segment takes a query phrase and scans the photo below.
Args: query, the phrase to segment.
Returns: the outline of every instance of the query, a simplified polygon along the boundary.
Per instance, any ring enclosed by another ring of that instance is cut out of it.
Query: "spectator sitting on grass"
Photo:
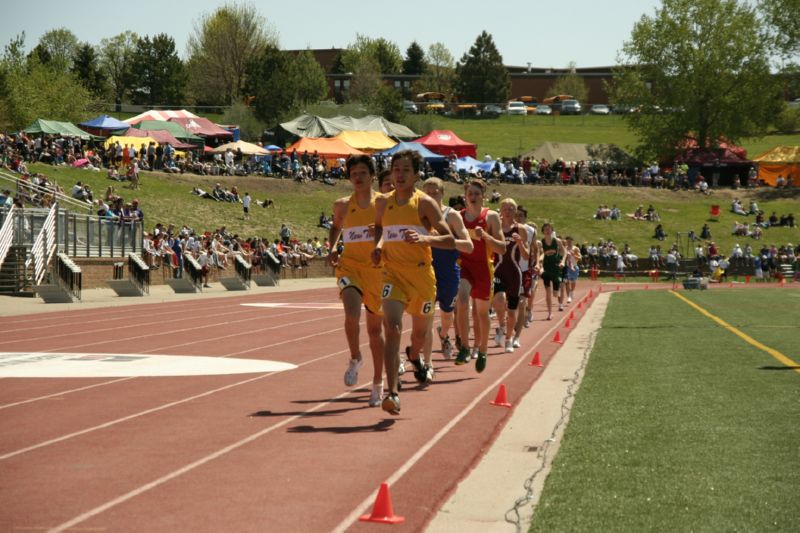
[[[640,205],[635,211],[634,213],[625,215],[629,218],[634,220],[641,221],[646,220],[643,205]]]
[[[736,214],[746,216],[747,214],[744,209],[739,199],[735,198],[732,202],[731,207],[731,211]]]
[[[331,220],[327,218],[327,217],[324,212],[321,212],[319,219],[318,227],[320,227],[326,229],[330,229],[331,227]]]
[[[664,230],[662,225],[658,224],[655,229],[654,238],[662,241],[666,239],[667,235]]]
[[[208,199],[212,199],[216,201],[219,201],[215,198],[209,193],[198,187],[196,187],[192,189],[191,194],[198,196],[201,198]]]
[[[739,223],[738,221],[735,221],[732,233],[732,235],[741,236],[747,236],[749,231],[748,228],[748,224]]]
[[[611,214],[611,209],[609,209],[607,205],[600,205],[597,209],[594,218],[600,220],[604,220],[610,218]]]
[[[704,224],[701,230],[700,237],[700,239],[706,240],[711,239],[711,233],[710,228],[708,224]]]
[[[650,221],[660,221],[660,217],[655,209],[652,204],[649,204],[649,206],[646,213],[645,218]]]

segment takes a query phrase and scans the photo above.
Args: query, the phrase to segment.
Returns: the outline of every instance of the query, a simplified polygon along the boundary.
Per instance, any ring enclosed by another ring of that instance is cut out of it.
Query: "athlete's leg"
[[[341,296],[345,313],[345,320],[344,329],[350,351],[350,355],[352,359],[360,359],[361,355],[359,346],[360,328],[359,324],[361,315],[362,297],[361,293],[353,287],[347,287],[342,291]]]
[[[498,326],[498,330],[499,330],[495,336],[495,342],[498,347],[504,345],[506,333],[510,330],[506,330],[506,319],[507,303],[505,290],[495,293],[492,304],[496,314]]]
[[[461,346],[469,351],[470,344],[469,337],[470,302],[470,293],[472,289],[471,284],[467,280],[462,278],[460,282],[456,308],[457,329],[461,339]]]
[[[475,331],[476,329],[476,334],[475,343],[478,347],[480,352],[484,353],[484,354],[488,352],[488,347],[489,329],[490,325],[489,316],[490,300],[474,299],[475,312],[477,316]]]
[[[366,317],[366,323],[374,369],[373,380],[373,384],[378,384],[382,383],[383,375],[384,347],[385,343],[383,335],[383,322],[382,317],[374,313],[367,312]]]
[[[384,349],[384,364],[387,371],[387,385],[389,393],[393,394],[397,394],[398,390],[398,382],[399,378],[397,370],[399,366],[399,351],[402,329],[402,318],[405,307],[403,303],[395,300],[383,300],[382,308],[384,315],[385,340]]]

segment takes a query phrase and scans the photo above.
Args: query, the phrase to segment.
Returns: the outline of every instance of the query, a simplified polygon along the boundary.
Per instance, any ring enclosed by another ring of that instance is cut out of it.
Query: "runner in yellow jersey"
[[[345,312],[345,333],[349,346],[351,358],[344,376],[345,386],[354,386],[358,380],[358,372],[363,362],[360,350],[360,320],[362,302],[367,311],[366,322],[374,368],[372,389],[369,401],[370,406],[379,406],[383,396],[383,381],[382,377],[384,342],[382,330],[382,318],[380,293],[382,286],[382,269],[372,263],[371,254],[374,247],[375,200],[380,195],[372,189],[375,168],[372,159],[367,156],[353,156],[346,161],[346,172],[355,192],[351,196],[338,199],[333,203],[333,220],[329,235],[331,251],[328,257],[330,264],[336,267],[336,276]],[[344,247],[341,258],[337,252],[337,242],[341,235]]]
[[[390,414],[400,414],[400,405],[398,383],[399,350],[403,313],[408,312],[412,318],[411,346],[408,358],[418,367],[415,376],[420,381],[426,381],[428,372],[419,361],[419,354],[432,327],[436,289],[436,280],[432,264],[431,247],[454,249],[455,242],[437,202],[415,188],[422,160],[417,152],[406,150],[393,155],[391,166],[394,191],[376,199],[375,246],[372,254],[373,264],[377,265],[384,261],[384,282],[381,295],[386,337],[384,356],[389,391],[381,407]]]

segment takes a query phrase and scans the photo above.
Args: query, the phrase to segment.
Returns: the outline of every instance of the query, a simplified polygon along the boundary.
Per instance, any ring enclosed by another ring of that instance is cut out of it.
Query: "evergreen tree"
[[[88,43],[83,43],[78,48],[74,60],[72,68],[72,72],[83,85],[94,97],[101,97],[107,92],[108,88],[106,81],[106,77],[100,67],[99,59],[95,48]]]
[[[134,103],[153,106],[175,104],[182,102],[184,89],[186,82],[186,74],[184,66],[177,54],[173,38],[163,33],[155,36],[151,39],[147,36],[138,40],[132,58],[131,92]]]
[[[410,75],[422,75],[425,71],[427,66],[425,60],[425,53],[421,46],[414,40],[409,46],[406,52],[406,57],[403,63],[403,74]]]
[[[496,47],[491,35],[484,31],[478,36],[468,53],[465,53],[456,65],[456,92],[460,101],[478,103],[503,102],[510,98],[511,86],[510,75],[503,63],[502,57]]]

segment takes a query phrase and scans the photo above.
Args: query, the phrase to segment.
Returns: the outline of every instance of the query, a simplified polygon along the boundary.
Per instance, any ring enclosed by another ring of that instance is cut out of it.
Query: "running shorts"
[[[436,297],[436,279],[432,266],[408,269],[385,269],[383,277],[381,296],[384,300],[395,300],[404,304],[406,312],[413,316],[429,316],[433,314]]]
[[[353,288],[360,293],[365,307],[369,312],[380,315],[382,314],[381,305],[381,293],[383,274],[382,270],[383,269],[351,262],[343,262],[336,269],[337,284],[341,293],[344,289]]]
[[[492,291],[493,279],[493,266],[487,261],[467,261],[462,258],[461,263],[461,278],[469,282],[471,287],[470,296],[473,298],[483,300],[490,300],[493,295]]]

